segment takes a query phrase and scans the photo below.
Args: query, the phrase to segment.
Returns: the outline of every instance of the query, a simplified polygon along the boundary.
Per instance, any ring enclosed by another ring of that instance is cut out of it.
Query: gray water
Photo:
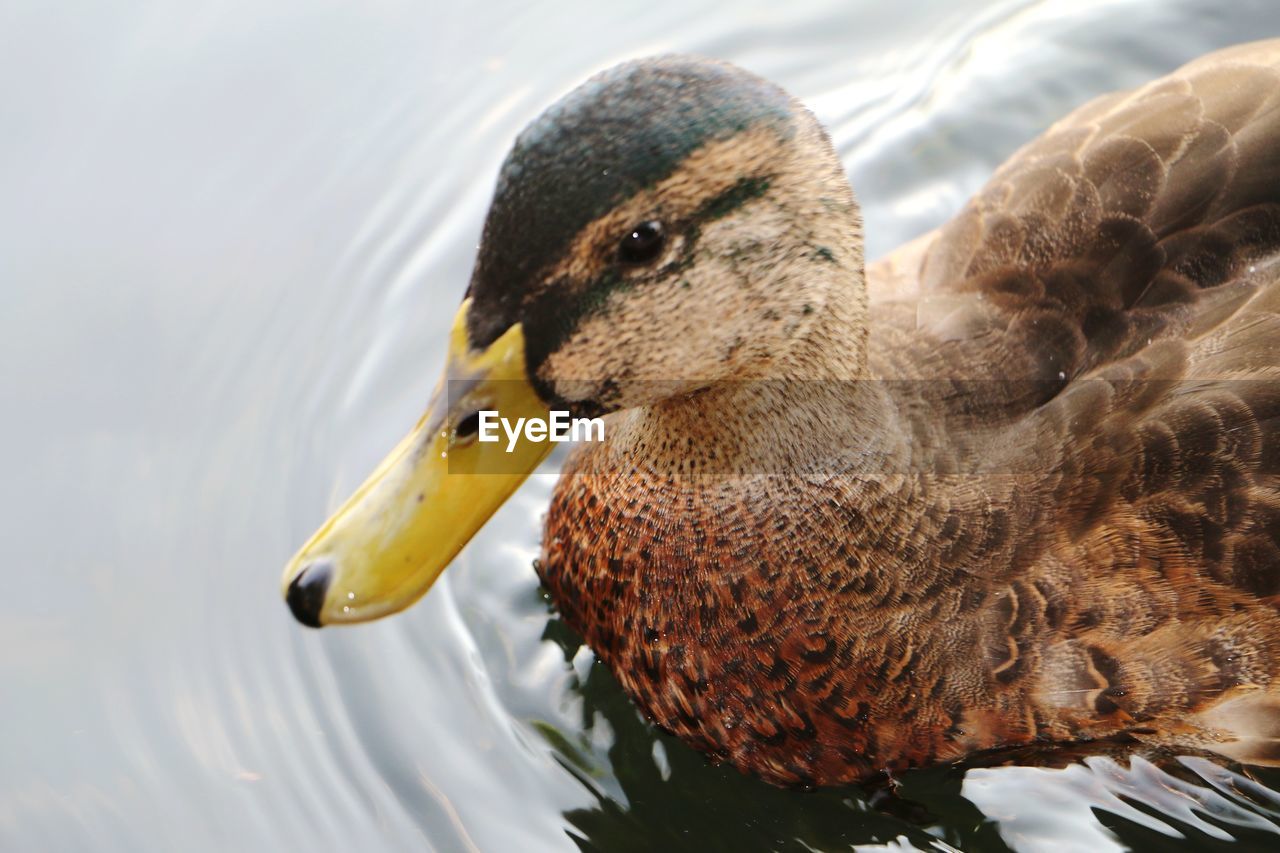
[[[607,673],[555,618],[530,569],[553,472],[535,476],[483,531],[426,599],[401,617],[357,628],[311,633],[292,622],[278,595],[282,562],[415,420],[442,366],[444,333],[465,285],[496,168],[513,135],[545,105],[590,73],[626,57],[673,50],[721,56],[774,79],[805,99],[831,128],[864,206],[870,257],[945,221],[1016,146],[1089,96],[1143,82],[1215,47],[1280,33],[1276,0],[898,0],[894,2],[465,4],[267,0],[197,3],[0,1],[0,542],[0,850],[462,850],[839,849],[887,843],[895,849],[1278,849],[1280,774],[1245,775],[1197,757],[1156,764],[1139,758],[1062,756],[1058,766],[958,767],[906,774],[897,793],[857,787],[809,794],[776,790],[717,767],[645,726]]]

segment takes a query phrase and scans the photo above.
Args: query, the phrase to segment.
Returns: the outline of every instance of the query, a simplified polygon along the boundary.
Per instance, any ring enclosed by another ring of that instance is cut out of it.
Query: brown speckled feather
[[[857,417],[845,422],[868,438],[812,472],[762,466],[730,476],[686,476],[688,459],[716,459],[756,438],[723,423],[746,391],[725,390],[682,402],[680,419],[658,406],[615,415],[610,428],[630,442],[587,448],[573,456],[552,500],[540,572],[559,605],[650,717],[697,747],[780,784],[825,784],[1037,740],[1085,740],[1124,733],[1176,745],[1201,745],[1249,762],[1280,762],[1280,313],[1280,41],[1215,53],[1133,93],[1107,96],[1078,110],[1015,155],[952,222],[867,269],[870,309],[867,374],[857,382],[801,392],[793,382],[752,397],[765,414],[815,412],[857,398]],[[771,437],[798,448],[822,445],[821,429],[802,427]],[[714,440],[690,433],[699,416],[723,422]]]

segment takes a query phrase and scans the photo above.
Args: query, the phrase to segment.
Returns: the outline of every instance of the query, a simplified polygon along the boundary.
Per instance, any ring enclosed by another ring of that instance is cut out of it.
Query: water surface
[[[1270,0],[1102,0],[607,4],[340,2],[66,3],[0,3],[0,455],[0,528],[6,548],[0,622],[0,850],[656,850],[846,849],[886,844],[903,849],[1278,849],[1280,780],[1193,758],[1156,763],[1119,756],[1061,756],[1062,766],[951,767],[904,775],[898,788],[780,792],[705,761],[644,725],[608,674],[557,620],[529,568],[553,474],[538,475],[504,508],[424,601],[399,618],[353,629],[306,632],[290,619],[276,590],[282,562],[414,421],[441,368],[444,334],[465,285],[496,168],[513,135],[545,105],[590,73],[624,58],[674,49],[724,57],[774,79],[805,99],[830,127],[863,203],[872,258],[947,219],[1015,147],[1089,96],[1143,82],[1217,46],[1280,33],[1280,7]]]

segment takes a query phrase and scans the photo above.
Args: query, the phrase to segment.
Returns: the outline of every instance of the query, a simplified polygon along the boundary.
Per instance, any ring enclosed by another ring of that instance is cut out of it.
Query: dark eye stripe
[[[708,221],[718,219],[728,215],[750,201],[764,196],[769,191],[772,175],[744,177],[719,195],[703,203],[695,213],[693,219],[699,221]]]

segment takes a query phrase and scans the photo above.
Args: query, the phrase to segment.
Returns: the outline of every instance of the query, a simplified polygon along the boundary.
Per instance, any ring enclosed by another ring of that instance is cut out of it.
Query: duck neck
[[[817,476],[836,473],[877,479],[910,463],[910,445],[895,402],[882,383],[870,379],[864,371],[866,338],[863,306],[858,298],[836,300],[765,376],[723,381],[692,394],[675,397],[619,414],[611,432],[611,443],[630,460],[666,474],[743,476],[751,474]]]

